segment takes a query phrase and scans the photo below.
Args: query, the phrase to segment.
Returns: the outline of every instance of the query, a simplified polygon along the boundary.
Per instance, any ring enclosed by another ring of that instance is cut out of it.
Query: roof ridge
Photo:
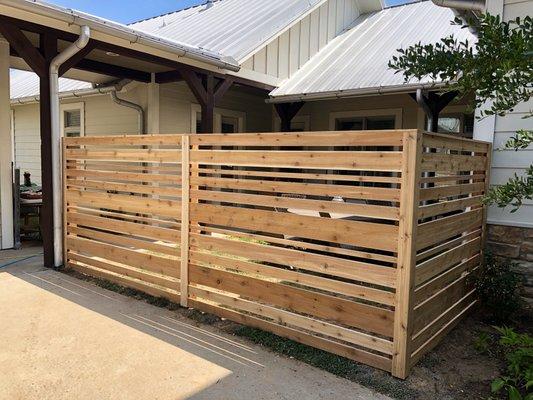
[[[142,19],[126,24],[128,26],[143,22],[144,22],[158,18],[177,13],[199,7],[207,5],[209,2],[209,0],[207,0],[199,4],[183,8],[158,15],[153,16]],[[219,2],[223,0],[221,0],[212,0],[212,2]]]

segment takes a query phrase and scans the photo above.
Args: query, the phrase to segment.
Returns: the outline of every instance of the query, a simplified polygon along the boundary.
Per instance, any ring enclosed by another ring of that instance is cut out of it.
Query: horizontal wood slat
[[[301,313],[359,328],[372,332],[391,337],[392,331],[393,312],[385,309],[358,303],[340,298],[306,290],[270,282],[250,277],[211,268],[190,265],[189,277],[191,284],[204,286],[232,293],[237,293],[252,300],[273,305]]]
[[[425,223],[419,225],[418,230],[417,248],[420,249],[433,245],[457,235],[461,234],[480,227],[482,226],[482,210],[479,209],[474,210]]]
[[[336,185],[305,183],[280,182],[260,180],[201,177],[191,177],[191,185],[203,186],[216,188],[266,192],[272,192],[280,194],[289,193],[333,197],[338,196],[350,198],[374,200],[392,201],[396,202],[399,201],[400,189],[359,186]]]
[[[274,333],[279,336],[283,337],[339,355],[389,372],[391,371],[391,362],[390,358],[376,354],[337,342],[313,335],[269,321],[217,306],[193,299],[189,303],[196,309],[211,313],[235,322]]]
[[[195,163],[214,165],[255,166],[264,167],[332,169],[332,165],[336,169],[378,171],[401,171],[401,152],[368,152],[360,151],[356,152],[346,151],[335,152],[329,151],[273,151],[267,152],[260,150],[192,150],[190,157],[190,162]]]
[[[333,132],[329,131],[323,132],[281,133],[264,133],[224,134],[198,135],[190,135],[190,145],[230,146],[340,146],[402,146],[404,130],[380,130],[378,131],[355,131]]]
[[[273,247],[260,244],[241,242],[191,233],[191,245],[196,246],[200,249],[231,254],[236,256],[291,266],[324,274],[371,283],[387,287],[394,287],[396,269],[363,262],[355,261],[281,247]]]
[[[393,225],[387,225],[367,222],[336,220],[330,219],[318,230],[312,226],[320,221],[315,217],[304,216],[285,213],[279,213],[270,211],[254,210],[232,207],[218,206],[206,204],[191,204],[191,221],[197,223],[206,223],[221,226],[290,235],[331,242],[340,243],[389,251],[397,251],[397,227]]]
[[[112,194],[97,192],[93,192],[71,189],[66,191],[66,201],[70,204],[82,205],[105,209],[159,215],[171,217],[180,218],[181,212],[181,201],[152,199],[146,197]]]

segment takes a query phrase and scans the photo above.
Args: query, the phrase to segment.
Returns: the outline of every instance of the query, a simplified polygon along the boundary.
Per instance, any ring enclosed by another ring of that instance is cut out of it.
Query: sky
[[[204,3],[206,0],[46,0],[44,1],[85,12],[101,17],[126,24],[188,7],[199,4]],[[407,0],[386,0],[387,5],[404,4]]]

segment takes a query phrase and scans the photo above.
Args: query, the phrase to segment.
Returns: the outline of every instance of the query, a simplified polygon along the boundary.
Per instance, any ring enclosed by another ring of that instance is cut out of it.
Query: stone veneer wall
[[[488,225],[488,248],[492,251],[494,255],[505,257],[515,260],[518,264],[518,270],[524,277],[524,296],[529,303],[533,306],[533,228],[516,227],[500,225]]]

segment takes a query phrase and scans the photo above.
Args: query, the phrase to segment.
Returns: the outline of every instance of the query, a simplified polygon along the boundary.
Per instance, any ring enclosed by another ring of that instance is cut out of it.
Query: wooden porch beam
[[[144,82],[150,82],[150,73],[105,63],[87,59],[79,59],[75,65],[71,66],[63,64],[65,67],[60,69],[60,74],[63,69],[65,69],[63,74],[69,70],[74,69],[106,75],[122,79],[129,79]],[[21,58],[19,54],[12,48],[9,54],[13,57],[17,57]]]
[[[43,56],[17,26],[8,21],[0,20],[0,33],[9,43],[11,48],[13,48],[19,55],[30,67],[36,74],[42,77],[48,74],[48,73]]]
[[[151,75],[150,73],[105,63],[88,59],[83,59],[72,68],[86,71],[115,77],[123,79],[128,79],[148,83],[151,81]]]
[[[62,64],[59,69],[59,76],[63,76],[66,72],[80,63],[90,53],[97,48],[98,44],[95,40],[91,39],[87,45],[77,53],[69,59]]]
[[[181,81],[184,79],[183,78],[180,72],[176,70],[172,70],[172,71],[161,72],[155,74],[155,82],[161,84],[162,84]]]

